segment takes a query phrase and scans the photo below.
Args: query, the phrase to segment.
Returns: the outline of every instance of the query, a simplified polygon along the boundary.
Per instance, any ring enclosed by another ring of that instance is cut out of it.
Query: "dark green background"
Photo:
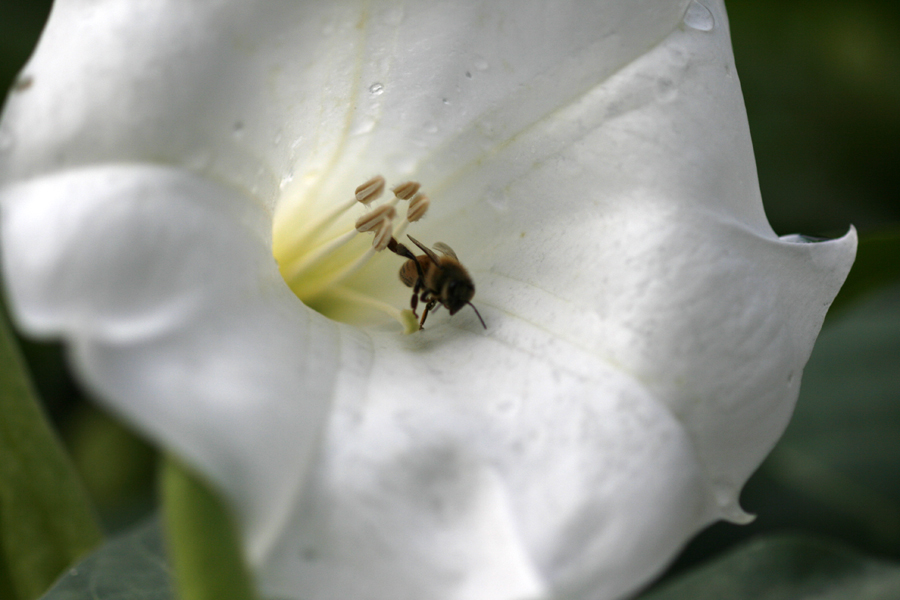
[[[900,2],[871,0],[842,1],[731,0],[727,2],[737,65],[744,91],[767,214],[776,232],[838,237],[853,223],[863,236],[859,271],[897,274],[899,259],[892,253],[900,223]],[[759,516],[755,523],[742,527],[719,523],[697,537],[673,567],[675,573],[702,561],[745,538],[772,532],[810,532],[831,537],[872,555],[900,560],[900,374],[900,291],[858,293],[855,304],[844,303],[840,314],[830,317],[805,376],[797,413],[784,441],[746,486],[742,499],[745,509]],[[153,453],[85,403],[68,376],[58,347],[25,343],[39,389],[83,473],[110,530],[131,522],[152,506]],[[35,44],[50,5],[44,0],[0,0],[0,89],[7,89]]]

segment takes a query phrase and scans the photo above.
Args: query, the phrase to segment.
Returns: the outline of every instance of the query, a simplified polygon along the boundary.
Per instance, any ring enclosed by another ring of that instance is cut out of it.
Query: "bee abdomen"
[[[399,272],[399,279],[408,287],[414,287],[419,277],[415,262],[411,259],[408,259],[402,266]]]

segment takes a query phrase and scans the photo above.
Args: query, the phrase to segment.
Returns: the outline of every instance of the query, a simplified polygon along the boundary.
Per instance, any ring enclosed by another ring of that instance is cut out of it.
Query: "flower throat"
[[[411,180],[392,187],[393,198],[376,206],[375,202],[385,193],[386,181],[382,176],[376,176],[357,187],[352,197],[316,218],[301,224],[290,239],[274,245],[274,252],[281,274],[292,291],[307,305],[328,317],[339,321],[357,323],[375,320],[386,315],[400,323],[406,332],[419,330],[419,323],[411,310],[402,310],[383,300],[373,286],[360,283],[363,268],[390,245],[393,252],[397,253],[397,240],[404,234],[409,225],[425,216],[430,203],[428,197],[420,191],[420,184]],[[397,209],[401,202],[407,202],[405,214],[397,223]],[[349,221],[360,209],[364,210],[350,225]],[[391,270],[395,273],[401,263],[396,262]],[[398,281],[394,275],[390,282]],[[372,234],[371,241],[366,234]]]

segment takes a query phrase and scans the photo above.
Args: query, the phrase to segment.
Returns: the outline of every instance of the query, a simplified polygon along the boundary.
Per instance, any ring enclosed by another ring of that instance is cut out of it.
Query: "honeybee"
[[[486,329],[484,321],[471,301],[475,292],[475,287],[467,271],[460,263],[454,251],[444,243],[436,242],[433,251],[411,236],[406,236],[426,254],[416,256],[405,246],[392,238],[388,244],[389,249],[400,256],[408,259],[402,266],[399,272],[399,278],[408,287],[414,288],[410,304],[414,316],[418,318],[416,311],[419,301],[426,303],[418,327],[422,329],[429,312],[443,304],[452,316],[467,304],[473,308],[482,325]]]

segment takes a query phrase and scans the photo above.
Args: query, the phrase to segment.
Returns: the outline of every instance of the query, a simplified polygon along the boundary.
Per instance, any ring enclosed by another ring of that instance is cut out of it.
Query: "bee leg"
[[[418,293],[414,292],[412,295],[410,304],[412,312],[414,316],[414,317],[418,318],[418,313],[417,315],[416,310],[418,303]]]
[[[414,316],[418,318],[416,311],[420,297],[420,291],[421,293],[421,301],[426,302],[426,297],[427,291],[423,291],[424,285],[421,278],[415,282],[410,304]]]
[[[430,307],[431,306],[426,304],[426,306],[423,312],[423,314],[419,323],[419,329],[422,330],[424,329],[424,323],[427,317]]]
[[[424,323],[428,315],[429,311],[433,310],[437,303],[437,299],[430,299],[425,306],[419,325],[420,330],[424,329]]]

